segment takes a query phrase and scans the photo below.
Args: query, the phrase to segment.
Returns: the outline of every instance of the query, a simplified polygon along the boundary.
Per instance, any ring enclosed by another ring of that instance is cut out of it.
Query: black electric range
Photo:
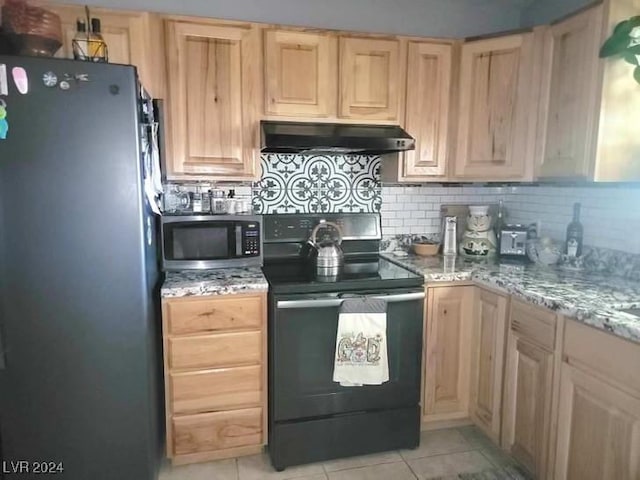
[[[423,277],[401,266],[382,258],[378,254],[381,236],[380,218],[379,214],[294,214],[264,216],[264,264],[263,271],[270,285],[270,291],[274,293],[299,293],[370,289],[414,287],[424,285]],[[343,234],[342,248],[345,255],[345,263],[342,273],[336,277],[318,277],[304,257],[304,246],[311,234],[313,227],[323,220],[335,223],[341,227]]]
[[[424,282],[423,277],[414,273],[375,254],[346,257],[342,274],[337,277],[318,277],[305,261],[297,260],[288,260],[265,263],[263,271],[273,293],[304,293],[337,291],[376,290],[393,288],[420,287]]]
[[[268,353],[269,363],[269,454],[276,471],[289,466],[384,451],[418,447],[420,432],[420,378],[422,353],[424,298],[423,277],[378,256],[381,236],[380,216],[376,214],[328,214],[324,215],[271,215],[263,217],[264,239],[264,273],[269,283]],[[384,299],[387,305],[385,342],[388,354],[389,380],[379,385],[347,387],[333,381],[336,341],[342,303],[349,297]],[[346,254],[343,272],[337,277],[317,277],[305,258],[305,244],[313,228],[323,220],[338,224],[343,232],[342,248]]]

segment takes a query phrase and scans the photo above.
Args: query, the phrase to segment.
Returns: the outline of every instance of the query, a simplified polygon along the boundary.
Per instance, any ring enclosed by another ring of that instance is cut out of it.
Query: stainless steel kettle
[[[316,276],[326,278],[337,278],[342,272],[344,261],[344,255],[341,246],[343,233],[340,226],[334,223],[321,220],[319,224],[315,226],[308,241],[309,249],[309,260],[315,270]],[[324,238],[321,242],[317,242],[317,235],[320,230],[331,226],[337,233],[339,237],[335,240]]]

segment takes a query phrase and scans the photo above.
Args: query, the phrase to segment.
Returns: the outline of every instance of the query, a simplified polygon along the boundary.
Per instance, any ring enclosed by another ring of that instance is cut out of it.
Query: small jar
[[[211,212],[214,214],[223,214],[227,213],[227,201],[224,191],[220,190],[211,190]]]

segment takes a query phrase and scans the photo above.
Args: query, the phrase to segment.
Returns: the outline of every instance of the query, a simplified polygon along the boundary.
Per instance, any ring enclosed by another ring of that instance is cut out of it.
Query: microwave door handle
[[[328,299],[293,300],[277,301],[277,309],[283,309],[306,308],[317,308],[336,307],[341,305],[344,299],[338,298],[332,298]],[[424,292],[412,293],[392,295],[371,296],[365,298],[370,298],[384,300],[389,303],[396,303],[417,300],[423,300],[425,296]]]
[[[240,257],[243,255],[242,248],[242,226],[240,225],[236,225],[235,228],[235,249],[236,257]]]

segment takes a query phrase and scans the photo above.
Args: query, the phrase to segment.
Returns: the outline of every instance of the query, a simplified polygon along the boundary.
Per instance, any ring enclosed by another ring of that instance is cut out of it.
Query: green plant
[[[635,16],[617,24],[612,35],[606,41],[601,48],[600,53],[601,58],[616,56],[622,56],[627,63],[635,66],[633,74],[635,80],[640,84],[640,16]]]

